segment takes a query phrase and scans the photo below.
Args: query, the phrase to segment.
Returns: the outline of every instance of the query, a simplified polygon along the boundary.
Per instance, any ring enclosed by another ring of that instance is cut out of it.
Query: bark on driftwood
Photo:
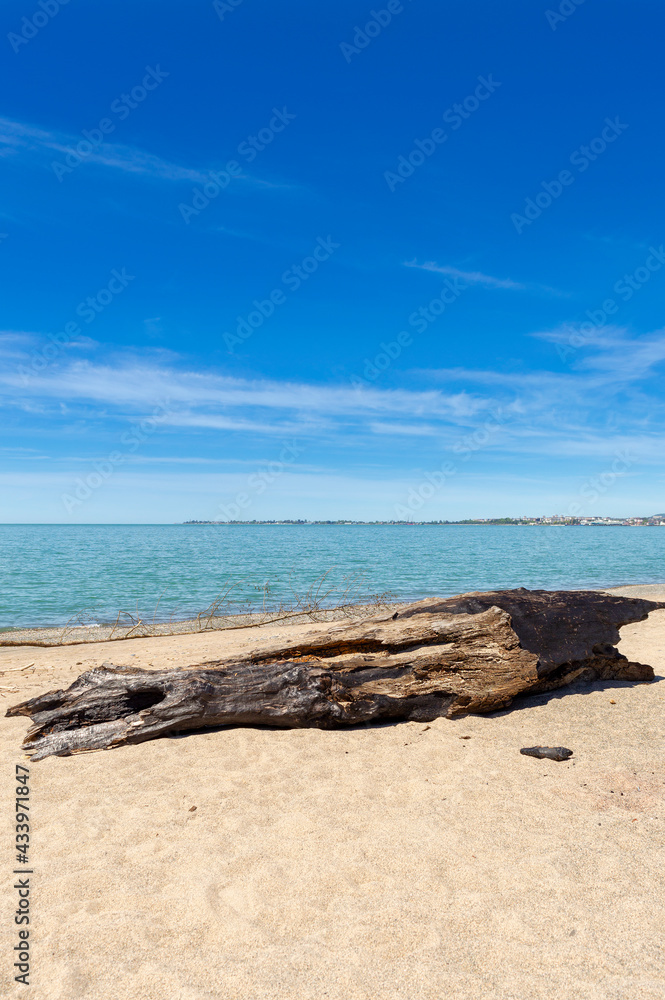
[[[646,600],[615,597],[593,592],[548,592],[520,590],[467,594],[444,600],[426,600],[411,605],[394,617],[381,617],[311,633],[292,645],[268,646],[238,658],[161,671],[147,671],[129,667],[102,667],[82,674],[68,689],[51,692],[9,709],[7,716],[32,716],[33,725],[23,744],[33,759],[141,742],[170,732],[229,724],[328,728],[380,719],[430,721],[436,717],[489,712],[508,706],[518,694],[543,692],[578,680],[611,679],[646,681],[654,679],[652,667],[630,662],[615,649],[621,625],[645,619],[649,612],[664,605]]]

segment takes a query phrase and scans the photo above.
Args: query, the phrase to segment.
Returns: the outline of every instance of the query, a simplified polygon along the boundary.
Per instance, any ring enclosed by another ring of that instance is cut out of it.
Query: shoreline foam
[[[22,646],[53,647],[120,641],[129,639],[201,634],[246,629],[252,629],[269,625],[290,624],[295,625],[320,623],[371,617],[389,609],[397,610],[413,601],[396,601],[374,604],[360,604],[331,609],[319,609],[308,612],[291,611],[279,612],[259,612],[214,617],[211,624],[201,625],[209,619],[191,618],[167,622],[145,622],[133,627],[104,624],[20,628],[0,630],[0,647],[18,647]],[[592,589],[617,596],[636,597],[665,601],[665,584],[632,584],[607,588],[571,588],[576,589]]]

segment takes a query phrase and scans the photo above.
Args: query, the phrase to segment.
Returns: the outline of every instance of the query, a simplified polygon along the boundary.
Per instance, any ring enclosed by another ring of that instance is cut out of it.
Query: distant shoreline
[[[300,520],[250,520],[208,521],[190,520],[178,523],[184,526],[346,526],[437,526],[543,526],[582,527],[586,526],[613,527],[648,527],[665,526],[665,514],[646,517],[610,518],[566,518],[554,516],[550,518],[496,519],[468,519],[457,521],[404,521]]]

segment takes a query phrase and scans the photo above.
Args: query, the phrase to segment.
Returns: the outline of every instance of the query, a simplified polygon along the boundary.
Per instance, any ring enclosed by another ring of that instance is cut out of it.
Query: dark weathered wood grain
[[[328,728],[381,719],[431,720],[437,717],[487,712],[508,706],[517,694],[544,691],[579,680],[614,678],[645,681],[653,679],[653,668],[622,658],[614,647],[620,625],[643,619],[659,605],[649,601],[612,597],[592,592],[553,592],[516,590],[417,602],[393,617],[377,618],[309,634],[289,646],[268,645],[245,656],[163,671],[146,671],[128,667],[102,667],[83,674],[67,689],[48,693],[11,708],[7,716],[29,715],[34,723],[23,744],[34,759],[140,742],[174,731],[229,724]]]

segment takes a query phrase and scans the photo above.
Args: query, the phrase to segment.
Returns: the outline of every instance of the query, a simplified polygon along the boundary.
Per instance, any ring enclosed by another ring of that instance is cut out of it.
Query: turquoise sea
[[[160,621],[193,616],[207,607],[230,583],[235,603],[272,606],[293,601],[293,590],[302,596],[329,570],[324,590],[334,587],[326,603],[333,603],[350,584],[352,597],[388,592],[398,599],[517,587],[556,589],[598,588],[628,583],[665,583],[665,529],[628,527],[311,525],[238,526],[142,525],[0,525],[0,628],[59,625],[82,613],[86,622],[114,621],[119,611],[137,613]]]

